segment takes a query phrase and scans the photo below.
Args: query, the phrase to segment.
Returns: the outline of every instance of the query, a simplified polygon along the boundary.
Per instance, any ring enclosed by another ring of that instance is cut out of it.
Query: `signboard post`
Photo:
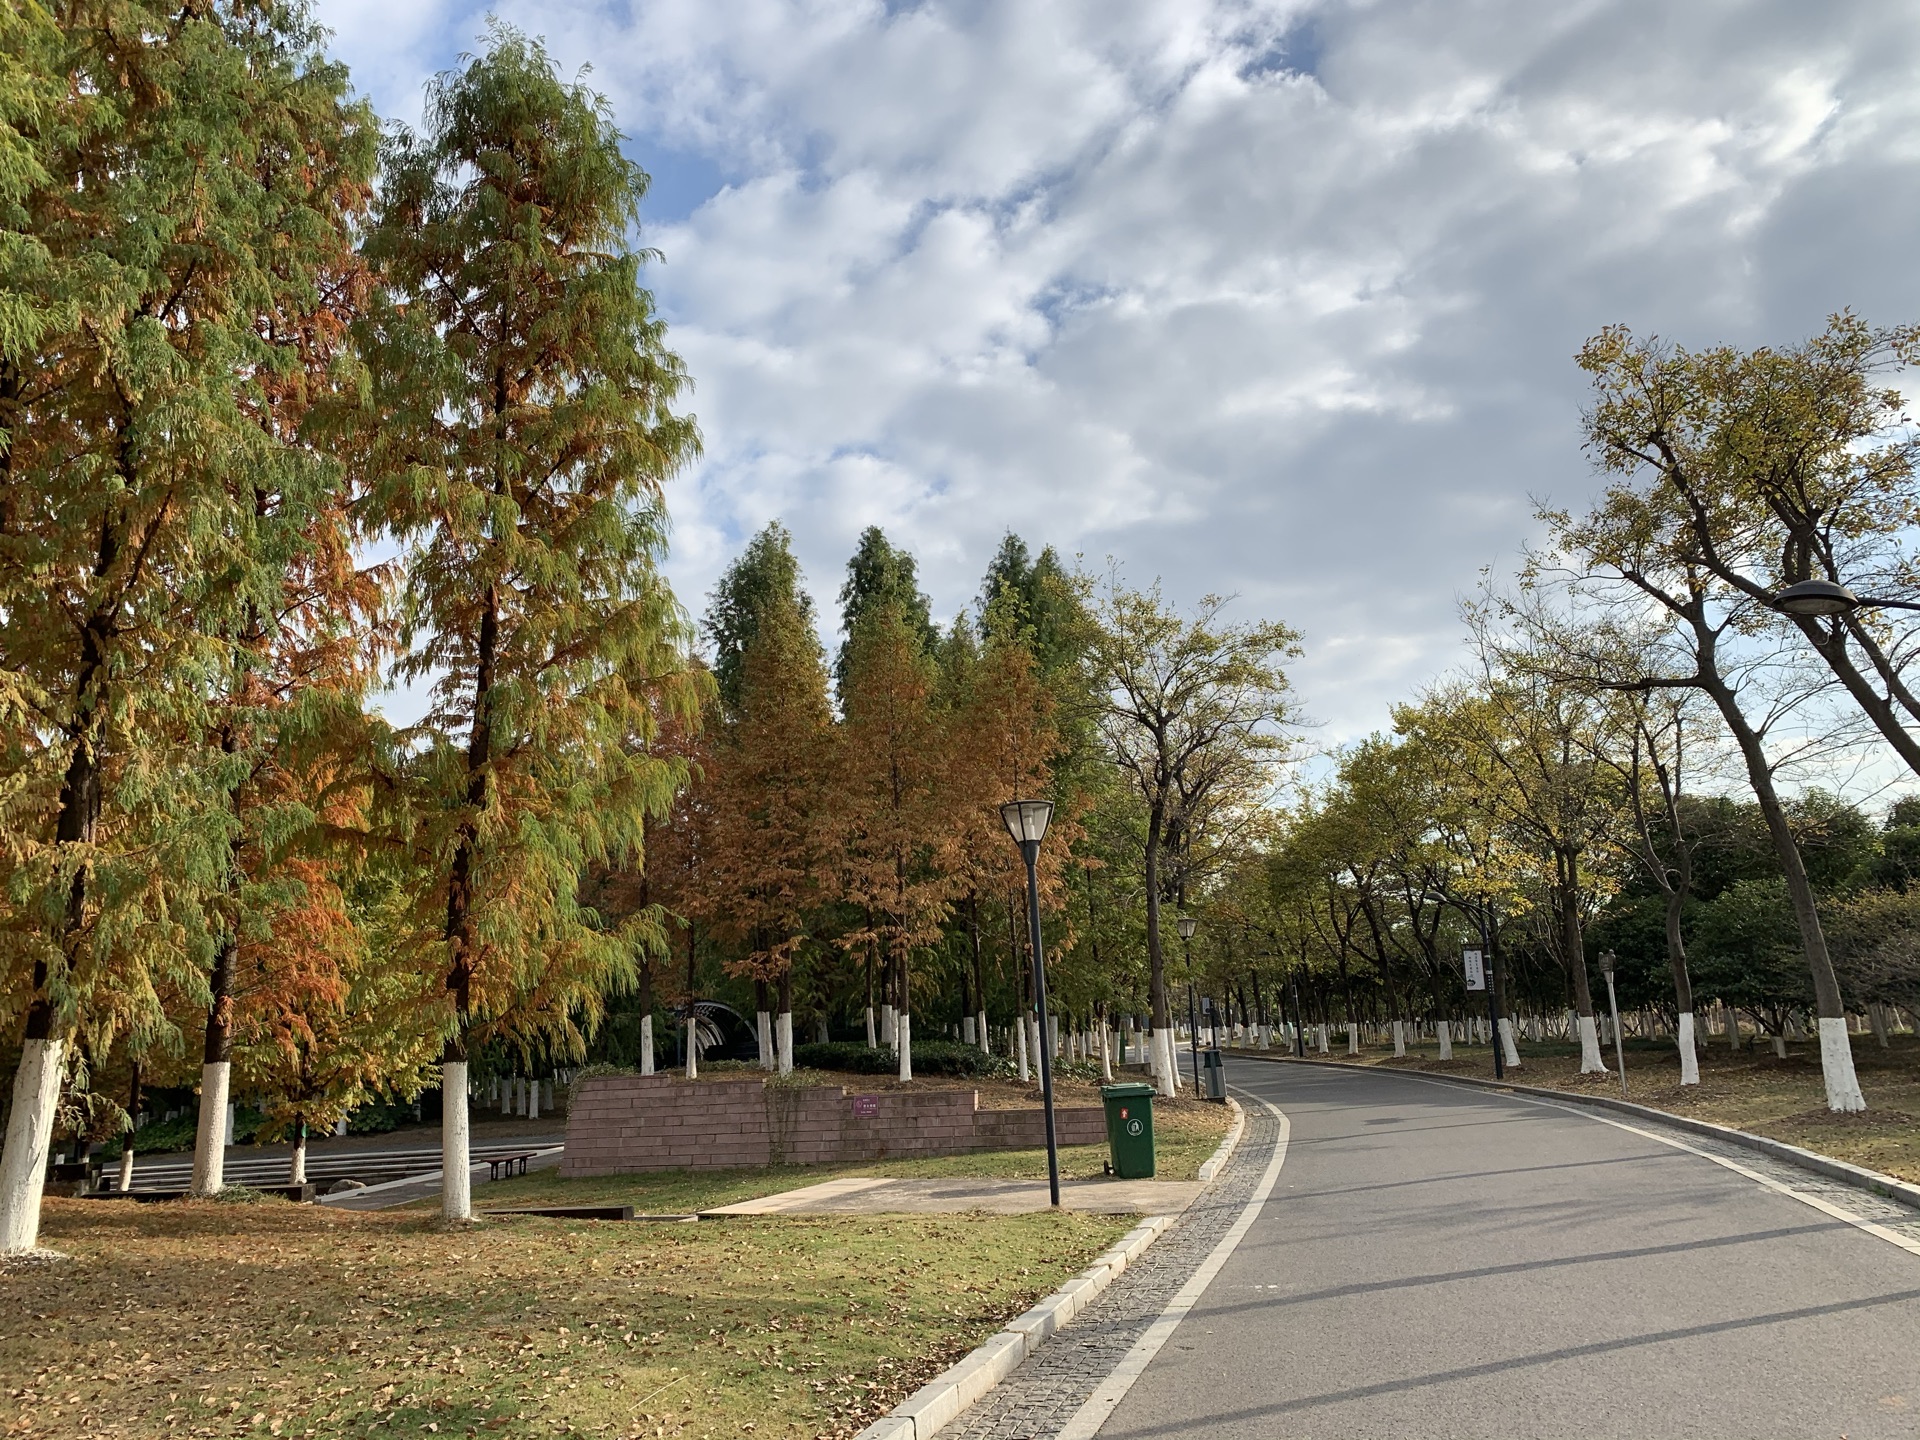
[[[1468,947],[1462,950],[1463,965],[1466,991],[1475,993],[1483,992],[1487,995],[1491,1043],[1493,1052],[1496,1079],[1505,1078],[1499,1020],[1498,998],[1491,984],[1484,949]]]

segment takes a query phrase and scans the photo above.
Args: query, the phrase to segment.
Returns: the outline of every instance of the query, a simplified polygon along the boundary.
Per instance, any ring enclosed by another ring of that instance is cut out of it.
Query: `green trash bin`
[[[1157,1091],[1152,1084],[1129,1082],[1101,1087],[1102,1091],[1113,1174],[1122,1179],[1152,1179],[1156,1173],[1151,1103]]]

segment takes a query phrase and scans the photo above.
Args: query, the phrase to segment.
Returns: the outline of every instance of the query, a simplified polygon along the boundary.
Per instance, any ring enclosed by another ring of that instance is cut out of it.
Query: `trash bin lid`
[[[1102,1099],[1115,1099],[1138,1098],[1156,1095],[1158,1091],[1154,1085],[1141,1082],[1123,1082],[1101,1087]]]

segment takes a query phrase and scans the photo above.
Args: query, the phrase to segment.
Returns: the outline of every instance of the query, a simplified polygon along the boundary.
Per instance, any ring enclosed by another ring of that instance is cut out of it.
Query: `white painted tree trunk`
[[[1329,1044],[1328,1027],[1324,1024],[1318,1024],[1316,1028],[1316,1044],[1318,1053],[1323,1055],[1329,1053]]]
[[[1453,1058],[1451,1023],[1443,1019],[1436,1024],[1436,1034],[1438,1042],[1438,1059],[1444,1062]]]
[[[1820,1019],[1820,1077],[1826,1081],[1826,1108],[1843,1112],[1866,1110],[1866,1096],[1860,1093],[1860,1078],[1853,1071],[1853,1041],[1847,1037],[1847,1020],[1830,1020],[1824,1016]]]
[[[777,1016],[775,1037],[776,1041],[778,1073],[783,1076],[792,1074],[794,1066],[793,1019],[791,1011],[783,1011]]]
[[[1512,1069],[1521,1068],[1522,1062],[1517,1049],[1513,1021],[1509,1018],[1502,1015],[1498,1025],[1501,1043],[1503,1048],[1505,1067]]]
[[[1680,1013],[1678,1017],[1676,1042],[1681,1062],[1681,1086],[1699,1084],[1699,1073],[1695,1042],[1695,1017],[1692,1011]]]
[[[1024,1019],[1017,1018],[1014,1027],[1014,1047],[1017,1072],[1019,1080],[1024,1083],[1030,1080],[1030,1068],[1027,1029]]]
[[[1050,1048],[1049,1053],[1051,1058],[1058,1059],[1063,1055],[1061,1040],[1059,1018],[1057,1014],[1050,1014],[1046,1019],[1046,1032]]]
[[[880,1008],[880,1043],[885,1048],[894,1048],[896,1044],[895,1013],[891,1003],[884,1003]]]
[[[1730,1051],[1740,1051],[1741,1045],[1738,1011],[1730,1005],[1723,1005],[1725,1035],[1729,1042]]]
[[[977,1038],[975,1028],[975,1019],[971,1013],[962,1017],[962,1043],[969,1046],[977,1045]]]
[[[63,1042],[56,1039],[26,1039],[14,1080],[4,1153],[0,1155],[0,1255],[27,1253],[37,1248],[42,1193],[61,1079]]]
[[[699,1071],[698,1058],[698,1034],[697,1020],[686,1027],[685,1039],[686,1051],[684,1058],[684,1078],[690,1081],[698,1078]]]
[[[538,1119],[541,1112],[541,1088],[539,1079],[534,1079],[529,1082],[528,1089],[528,1098],[527,1119]]]
[[[442,1155],[443,1219],[465,1223],[472,1218],[471,1194],[469,1109],[467,1087],[468,1065],[463,1061],[444,1061],[442,1067]]]
[[[977,1038],[982,1054],[992,1055],[991,1036],[986,1013],[983,1008],[977,1015],[975,1022]]]
[[[874,1008],[870,1005],[865,1007],[864,1014],[866,1041],[868,1048],[877,1048],[877,1039],[875,1015]]]
[[[640,1030],[640,1074],[652,1076],[655,1072],[655,1057],[653,1016],[650,1012],[641,1017]]]
[[[1346,1025],[1347,1043],[1347,1053],[1351,1056],[1360,1054],[1360,1048],[1358,1026],[1353,1022],[1349,1021]]]
[[[772,1018],[770,1012],[762,1010],[756,1012],[756,1032],[759,1063],[762,1068],[769,1071],[773,1070],[775,1064],[772,1035]]]
[[[1580,1073],[1609,1073],[1602,1057],[1597,1026],[1594,1016],[1577,1017],[1578,1032],[1581,1048],[1581,1060]]]
[[[1396,1058],[1403,1058],[1407,1055],[1406,1043],[1405,1022],[1396,1019],[1392,1024],[1393,1053]]]
[[[298,1128],[294,1137],[290,1163],[288,1184],[299,1185],[306,1183],[307,1137],[304,1126]]]
[[[1162,1096],[1172,1098],[1178,1094],[1178,1080],[1172,1053],[1172,1031],[1165,1029],[1151,1029],[1149,1033],[1148,1047],[1153,1078]]]
[[[1888,1048],[1890,1044],[1885,1007],[1878,1002],[1873,1002],[1868,1007],[1867,1018],[1874,1037],[1881,1048]]]
[[[123,1145],[123,1152],[120,1158],[118,1176],[118,1189],[122,1194],[132,1188],[135,1154],[134,1149],[130,1142],[132,1132],[129,1132],[129,1142]]]
[[[200,1102],[190,1193],[202,1197],[215,1195],[223,1188],[224,1156],[228,1125],[227,1111],[231,1068],[229,1062],[203,1063]]]
[[[897,1013],[894,1018],[897,1051],[899,1060],[898,1079],[904,1083],[913,1080],[912,1061],[911,1022],[910,1013],[904,1010]]]

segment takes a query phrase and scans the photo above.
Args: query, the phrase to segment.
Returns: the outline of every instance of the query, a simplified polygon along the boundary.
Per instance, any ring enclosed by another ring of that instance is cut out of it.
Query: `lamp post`
[[[1441,904],[1450,904],[1475,920],[1481,945],[1482,976],[1484,987],[1487,992],[1495,1079],[1503,1079],[1505,1071],[1503,1040],[1499,1028],[1499,1001],[1493,969],[1490,934],[1486,902],[1473,907],[1445,893],[1426,892],[1425,899]]]
[[[1048,1029],[1049,1014],[1038,900],[1036,865],[1040,844],[1049,824],[1053,806],[1045,800],[1013,800],[1000,807],[1003,822],[1022,853],[1027,874],[1032,961],[1035,995],[1040,1017],[1041,1038],[1039,1052],[1048,1160],[1050,1203],[1056,1209],[1061,1204],[1055,1115]]]
[[[1597,958],[1607,985],[1609,996],[1610,1015],[1614,1034],[1616,1057],[1623,1097],[1628,1094],[1628,1085],[1624,1062],[1623,1040],[1620,1027],[1614,977],[1617,958],[1612,950],[1603,950]]]
[[[1190,941],[1197,927],[1197,918],[1183,913],[1176,919],[1176,927],[1183,944],[1183,957],[1187,973],[1187,986],[1189,994],[1190,1029],[1190,1046],[1196,1099],[1200,1090],[1200,1071],[1197,1040],[1197,1018],[1194,984],[1190,950]]]

